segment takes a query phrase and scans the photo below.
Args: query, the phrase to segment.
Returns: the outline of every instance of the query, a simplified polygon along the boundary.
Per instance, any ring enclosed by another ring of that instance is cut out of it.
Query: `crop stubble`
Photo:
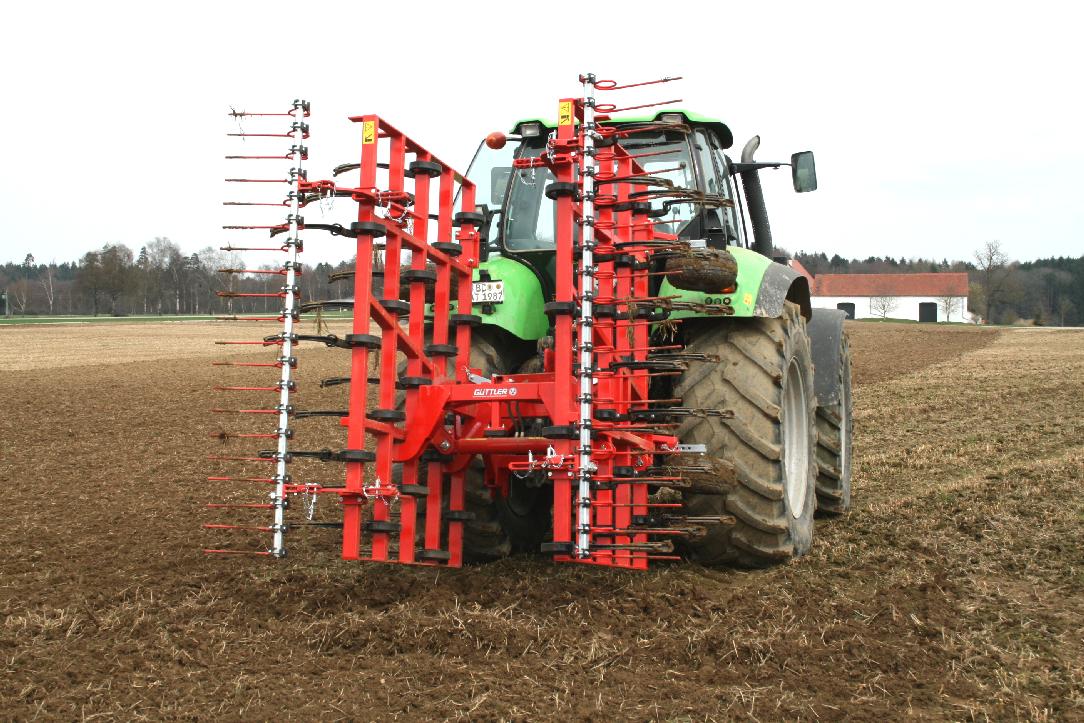
[[[1084,554],[1079,541],[1084,518],[1084,331],[1012,332],[925,326],[855,324],[849,328],[856,357],[856,510],[845,520],[819,524],[811,555],[791,565],[756,573],[676,565],[637,575],[565,566],[525,557],[454,572],[378,566],[337,561],[334,531],[293,534],[288,561],[202,558],[204,502],[227,498],[256,500],[262,490],[231,490],[199,482],[214,469],[202,457],[219,446],[210,436],[223,427],[205,411],[224,402],[208,390],[214,382],[254,378],[193,356],[223,331],[203,324],[65,329],[63,334],[0,328],[1,478],[7,489],[7,524],[0,528],[0,641],[3,718],[149,717],[304,718],[634,718],[819,717],[1084,718]],[[346,387],[316,390],[314,380],[346,372],[343,352],[309,347],[301,352],[299,407],[340,409]],[[318,448],[342,438],[332,420],[298,421],[299,446]],[[341,470],[304,467],[328,480]]]

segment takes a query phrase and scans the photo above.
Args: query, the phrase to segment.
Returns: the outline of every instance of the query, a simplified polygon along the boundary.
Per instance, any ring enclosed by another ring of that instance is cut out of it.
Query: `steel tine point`
[[[240,550],[222,549],[209,549],[205,548],[201,551],[207,555],[217,554],[228,555],[246,555],[271,556],[271,551]]]

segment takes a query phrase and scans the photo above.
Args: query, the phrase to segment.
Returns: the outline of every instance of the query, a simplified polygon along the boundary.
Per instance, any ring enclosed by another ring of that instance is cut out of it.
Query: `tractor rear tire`
[[[510,493],[507,497],[495,497],[485,484],[485,463],[481,457],[476,456],[471,461],[465,473],[467,508],[474,513],[475,519],[465,525],[464,554],[467,561],[478,562],[494,561],[515,552],[538,552],[541,543],[548,538],[552,526],[550,520],[552,494],[550,486],[528,487],[516,479],[512,479]],[[522,349],[500,343],[503,337],[477,329],[472,335],[470,363],[486,377],[514,372],[527,373],[541,371],[538,357],[532,357],[521,365]]]
[[[817,510],[819,515],[832,517],[844,514],[851,508],[851,468],[853,427],[851,383],[851,364],[848,339],[844,333],[840,340],[840,361],[838,367],[838,399],[834,404],[817,406],[817,430],[818,434],[817,457],[818,470],[816,482]]]
[[[683,493],[687,515],[733,515],[736,524],[710,526],[706,535],[685,544],[688,555],[706,565],[731,565],[756,568],[781,563],[807,552],[812,540],[817,470],[816,404],[810,340],[798,306],[787,301],[782,317],[733,320],[702,326],[687,344],[687,351],[719,355],[719,364],[697,363],[678,379],[674,391],[686,407],[733,410],[734,418],[689,417],[677,432],[682,443],[705,444],[707,454],[734,468],[737,477],[723,494]]]
[[[552,516],[553,486],[545,483],[541,472],[534,472],[535,477],[521,478],[514,475],[510,478],[509,495],[496,501],[500,521],[511,542],[513,552],[538,554],[543,543],[552,539]],[[530,374],[544,372],[541,355],[533,354],[515,370],[519,374]]]
[[[501,507],[485,484],[485,463],[481,457],[475,455],[470,462],[464,474],[465,496],[465,508],[474,514],[474,519],[464,524],[464,559],[469,562],[490,562],[508,556],[512,550],[512,543],[501,522]],[[480,331],[473,331],[470,355],[470,367],[480,370],[483,376],[489,377],[493,374],[506,373],[506,362],[500,352],[493,336]]]

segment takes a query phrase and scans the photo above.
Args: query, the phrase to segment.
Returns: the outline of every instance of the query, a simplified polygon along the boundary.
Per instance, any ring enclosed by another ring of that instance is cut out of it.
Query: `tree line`
[[[965,272],[969,278],[968,309],[990,323],[1011,324],[1024,320],[1043,325],[1084,326],[1084,257],[1054,257],[1028,262],[1018,262],[1010,259],[998,241],[989,241],[975,251],[972,260],[956,261],[917,258],[913,259],[871,256],[864,259],[845,259],[838,255],[828,256],[824,253],[808,253],[800,251],[793,255],[811,274]],[[784,250],[776,254],[790,256]]]
[[[6,292],[8,313],[20,315],[186,315],[255,313],[275,311],[282,308],[282,301],[276,297],[233,296],[232,294],[274,294],[281,291],[286,277],[272,273],[239,273],[243,271],[280,271],[282,266],[261,265],[247,270],[240,254],[208,247],[186,254],[175,242],[159,236],[136,251],[122,244],[108,244],[86,253],[78,261],[41,263],[29,252],[21,264],[10,262],[0,266],[0,291]],[[353,269],[355,262],[351,259],[335,264],[304,265],[298,283],[301,298],[307,301],[352,297],[352,280],[329,282],[329,274]]]
[[[283,275],[231,273],[244,270],[240,254],[208,247],[187,254],[172,240],[159,236],[136,251],[122,244],[108,244],[86,253],[78,261],[40,263],[28,252],[22,264],[10,262],[0,266],[0,291],[6,292],[8,314],[129,315],[133,314],[176,315],[259,313],[281,309],[281,300],[271,297],[221,296],[225,294],[276,293],[284,283]],[[969,261],[874,257],[854,259],[800,251],[792,255],[778,248],[777,255],[794,256],[814,275],[826,273],[883,273],[966,272],[970,283],[968,309],[992,323],[1010,324],[1022,319],[1050,325],[1084,325],[1084,256],[1048,258],[1030,262],[1012,262],[995,240],[984,244]],[[352,297],[352,280],[329,282],[328,275],[354,269],[353,258],[334,264],[304,265],[299,285],[303,301]],[[275,271],[282,267],[261,266],[254,270]]]

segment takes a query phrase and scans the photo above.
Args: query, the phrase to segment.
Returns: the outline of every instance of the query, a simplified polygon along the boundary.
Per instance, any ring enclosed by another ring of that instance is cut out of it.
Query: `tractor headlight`
[[[664,113],[659,116],[659,121],[663,123],[668,123],[679,124],[684,122],[684,116],[679,113]]]
[[[531,122],[527,123],[520,124],[520,135],[526,138],[529,137],[538,137],[541,133],[541,124],[537,122]]]

